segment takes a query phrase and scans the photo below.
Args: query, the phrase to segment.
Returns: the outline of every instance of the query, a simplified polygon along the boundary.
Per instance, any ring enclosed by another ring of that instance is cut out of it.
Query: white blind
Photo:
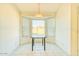
[[[29,25],[30,21],[29,23],[29,18],[23,18],[22,22],[23,20],[23,36],[25,37],[26,36],[30,36],[30,23]]]
[[[47,36],[55,36],[55,19],[51,18],[52,19],[48,19],[47,22]]]

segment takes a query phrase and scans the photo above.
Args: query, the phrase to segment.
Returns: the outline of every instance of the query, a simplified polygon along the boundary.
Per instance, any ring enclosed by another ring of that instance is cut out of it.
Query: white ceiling
[[[16,4],[16,6],[19,10],[19,11],[24,13],[24,12],[28,13],[26,12],[38,12],[39,6],[38,8],[38,4],[34,3],[18,3],[20,4]],[[45,4],[40,4],[40,11],[45,13],[48,12],[56,12],[60,6],[60,4],[55,4],[57,3],[51,4],[53,3],[43,3]]]

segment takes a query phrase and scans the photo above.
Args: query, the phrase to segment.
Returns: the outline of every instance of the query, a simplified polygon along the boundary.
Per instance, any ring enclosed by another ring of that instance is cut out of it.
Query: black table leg
[[[34,37],[33,39],[33,47],[34,45]]]
[[[32,50],[33,52],[34,41],[33,37],[32,40]]]
[[[44,52],[45,50],[45,37],[44,39]]]
[[[42,46],[43,44],[43,37],[42,39]]]

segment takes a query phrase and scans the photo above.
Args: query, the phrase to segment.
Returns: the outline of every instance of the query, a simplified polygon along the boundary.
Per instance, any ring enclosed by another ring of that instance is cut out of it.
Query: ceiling
[[[18,9],[21,13],[34,14],[39,12],[39,4],[37,3],[17,3],[19,4],[15,4]],[[54,3],[41,3],[40,6],[40,13],[47,14],[51,14],[57,12],[57,11],[60,6],[60,4]]]

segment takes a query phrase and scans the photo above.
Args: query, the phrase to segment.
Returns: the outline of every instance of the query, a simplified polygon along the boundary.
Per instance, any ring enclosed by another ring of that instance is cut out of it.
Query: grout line
[[[58,44],[54,44],[58,47],[59,47],[60,51],[61,49],[68,57],[68,53],[63,50]]]

